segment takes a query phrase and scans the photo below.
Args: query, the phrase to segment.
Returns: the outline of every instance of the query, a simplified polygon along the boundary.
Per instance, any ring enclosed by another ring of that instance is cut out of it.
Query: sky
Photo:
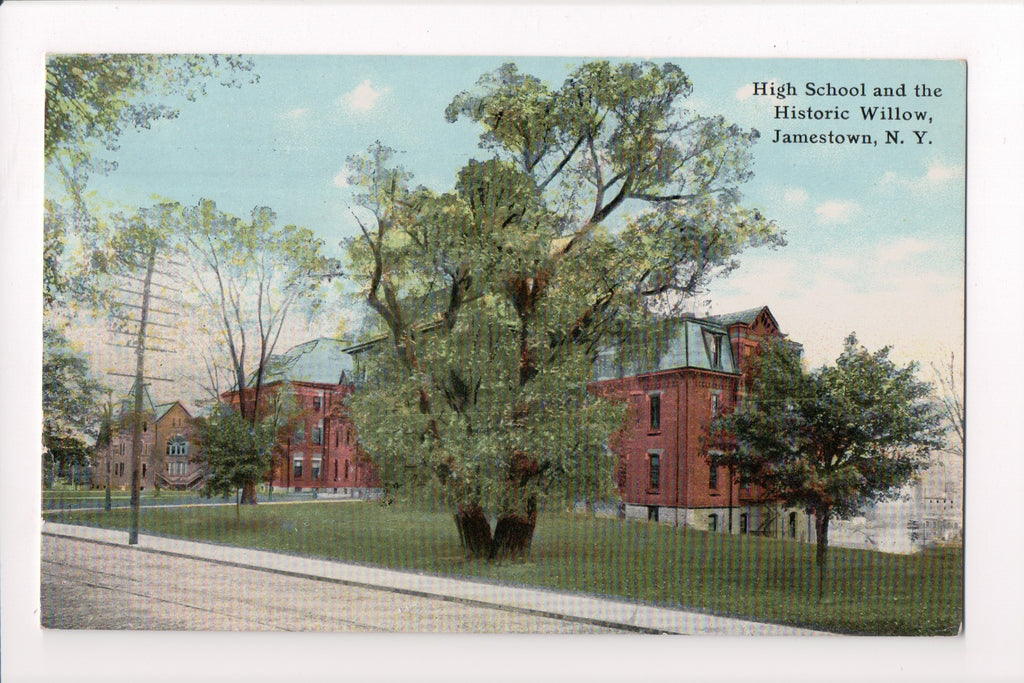
[[[753,177],[744,187],[744,202],[759,208],[785,231],[787,246],[776,249],[750,249],[740,256],[741,266],[694,301],[697,314],[715,314],[768,305],[786,334],[802,344],[810,367],[834,361],[851,331],[871,350],[889,344],[898,362],[919,361],[926,368],[962,354],[964,318],[965,65],[957,61],[669,59],[690,75],[694,90],[683,106],[698,114],[716,115],[762,134],[753,151]],[[342,256],[340,241],[355,234],[352,195],[345,178],[345,160],[378,140],[400,152],[399,161],[423,184],[440,191],[451,188],[457,170],[470,159],[487,156],[477,145],[480,128],[468,121],[446,122],[443,111],[453,97],[508,60],[556,88],[583,59],[502,57],[368,57],[255,55],[258,83],[229,88],[212,85],[195,103],[168,99],[180,107],[180,116],[122,134],[117,151],[103,153],[118,169],[90,179],[89,190],[120,206],[147,206],[162,197],[190,204],[212,198],[222,210],[245,217],[257,205],[275,209],[280,223],[306,226],[325,240],[329,254]],[[358,322],[353,304],[337,299],[326,316],[309,324],[298,318],[284,336],[287,344],[335,331],[337,314]],[[777,143],[783,134],[869,134],[874,144]],[[848,114],[845,120],[791,118],[807,110]],[[862,107],[877,107],[891,119],[865,121]],[[896,130],[903,144],[886,144],[886,131]],[[911,121],[893,120],[896,107],[914,117]],[[874,96],[874,87],[891,88],[892,96]],[[924,84],[932,96],[916,96],[914,89]],[[46,192],[60,194],[60,187],[51,181]],[[921,145],[912,131],[924,131]]]

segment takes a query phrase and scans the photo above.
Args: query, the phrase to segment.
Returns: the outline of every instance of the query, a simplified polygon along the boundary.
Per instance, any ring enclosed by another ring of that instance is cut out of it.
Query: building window
[[[748,534],[748,513],[744,513],[740,515],[740,519],[739,534]]]
[[[314,480],[319,480],[320,476],[321,468],[321,458],[315,456],[312,461],[311,474],[311,478]]]
[[[795,539],[797,535],[797,513],[792,511],[789,515],[789,534],[790,538]]]
[[[167,442],[167,455],[172,456],[188,456],[188,443],[184,436],[180,435],[176,435]]]
[[[323,445],[323,420],[320,420],[316,426],[312,430],[312,443],[315,445]]]
[[[650,431],[656,431],[660,430],[660,394],[650,394],[649,399],[650,425]]]
[[[659,490],[660,486],[660,455],[656,454],[649,454],[649,478],[650,490],[655,491]]]
[[[713,466],[709,469],[709,489],[714,490],[718,490],[718,468]]]
[[[721,398],[720,394],[716,393],[711,393],[711,410],[712,418],[716,418],[720,415],[721,411]]]
[[[717,514],[711,514],[708,518],[708,530],[715,533],[718,529],[718,518]]]
[[[347,481],[350,477],[350,465],[349,460],[345,459],[344,479]]]
[[[313,409],[317,412],[321,411],[322,407],[322,396],[315,396],[313,399]]]
[[[659,513],[658,515],[659,510],[657,506],[648,506],[648,520],[656,522],[659,521]]]
[[[334,464],[334,480],[337,481],[338,479],[338,462],[336,459],[333,464]]]
[[[722,335],[704,331],[703,335],[710,366],[714,369],[719,369],[721,365]]]
[[[336,448],[339,446],[340,430],[340,429],[335,431],[334,447]]]
[[[300,454],[293,456],[293,478],[301,478],[303,475],[303,456]]]
[[[147,470],[147,465],[146,463],[142,463],[142,477],[145,478]]]
[[[304,443],[305,437],[305,423],[301,423],[296,426],[294,434],[294,442],[297,444]]]

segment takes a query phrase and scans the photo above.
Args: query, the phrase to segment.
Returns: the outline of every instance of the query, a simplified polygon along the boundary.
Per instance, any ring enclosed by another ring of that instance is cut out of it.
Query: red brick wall
[[[295,382],[290,385],[299,412],[286,429],[282,429],[273,461],[272,482],[275,487],[310,489],[359,488],[378,487],[380,482],[374,466],[358,447],[355,431],[345,412],[344,400],[353,390],[353,386]],[[276,393],[285,385],[279,383],[262,387],[260,402],[261,410],[265,410]],[[224,396],[227,402],[237,405],[239,400],[234,392]],[[295,460],[301,454],[301,474],[296,475]],[[313,465],[319,457],[320,471],[315,475]],[[314,436],[321,427],[320,438]]]

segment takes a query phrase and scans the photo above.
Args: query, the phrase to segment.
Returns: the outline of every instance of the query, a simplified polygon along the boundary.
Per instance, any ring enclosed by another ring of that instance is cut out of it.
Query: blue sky
[[[961,351],[963,322],[965,65],[954,61],[677,59],[695,85],[688,105],[701,114],[720,114],[742,126],[758,128],[762,136],[754,151],[754,177],[745,188],[746,202],[760,207],[786,231],[788,246],[778,250],[751,250],[741,257],[742,266],[727,279],[715,283],[698,304],[698,312],[718,313],[768,304],[787,333],[803,343],[812,366],[835,359],[845,335],[854,330],[869,348],[891,344],[898,359],[930,362]],[[129,206],[146,206],[159,196],[191,204],[203,197],[215,200],[222,209],[244,216],[256,205],[272,206],[281,221],[311,227],[339,255],[338,241],[353,234],[351,192],[344,182],[345,159],[378,139],[401,152],[401,161],[420,182],[439,190],[450,188],[457,171],[468,159],[485,155],[476,145],[479,130],[469,122],[446,123],[442,112],[455,94],[472,87],[479,76],[510,60],[556,87],[581,59],[558,58],[255,56],[259,83],[234,89],[211,86],[207,97],[181,104],[180,117],[122,135],[119,151],[108,154],[119,166],[107,176],[94,176],[89,186],[98,196]],[[784,132],[871,133],[878,145],[781,144],[773,142],[776,128]],[[848,121],[777,121],[776,106],[850,110]],[[860,106],[889,106],[927,113],[930,123],[861,121]],[[808,84],[867,87],[866,97],[808,96]],[[799,94],[784,99],[753,95],[754,82],[792,83]],[[875,98],[871,89],[904,84],[907,96]],[[912,93],[917,83],[942,88],[942,97],[918,98]],[[900,130],[905,144],[884,144],[884,130]],[[926,144],[914,144],[913,129],[927,130]]]

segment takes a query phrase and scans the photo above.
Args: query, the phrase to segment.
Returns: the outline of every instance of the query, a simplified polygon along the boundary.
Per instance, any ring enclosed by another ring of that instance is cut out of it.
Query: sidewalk
[[[563,594],[548,590],[490,584],[282,554],[265,551],[180,540],[140,534],[138,550],[187,557],[246,568],[446,600],[635,631],[696,635],[833,635],[828,633],[780,625],[768,624],[675,609],[575,594]],[[44,520],[42,533],[121,546],[127,546],[127,532],[55,523]]]

